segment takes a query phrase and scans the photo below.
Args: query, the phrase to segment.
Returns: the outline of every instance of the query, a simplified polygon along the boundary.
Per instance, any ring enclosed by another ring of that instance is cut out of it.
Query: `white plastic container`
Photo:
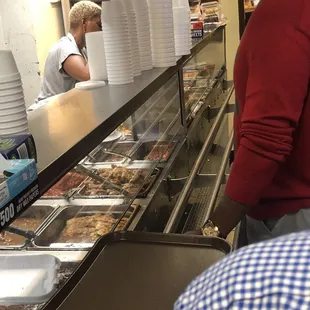
[[[51,255],[0,255],[0,305],[38,304],[46,302],[52,295],[55,291],[55,287],[58,282],[57,278],[57,274],[61,264],[57,258]]]

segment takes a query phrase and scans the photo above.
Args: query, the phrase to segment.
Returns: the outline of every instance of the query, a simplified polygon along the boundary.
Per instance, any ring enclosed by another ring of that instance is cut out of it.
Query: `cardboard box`
[[[9,160],[14,159],[33,159],[37,160],[37,156],[36,152],[35,143],[33,138],[31,134],[23,134],[25,135],[21,135],[2,137],[0,139],[0,153],[4,158]]]
[[[6,204],[20,193],[38,178],[37,170],[35,161],[32,159],[25,159],[21,160],[0,160],[0,178],[0,209]]]
[[[2,160],[0,162],[0,231],[12,222],[34,202],[40,195],[38,184],[38,177],[36,163],[34,159],[12,160]]]

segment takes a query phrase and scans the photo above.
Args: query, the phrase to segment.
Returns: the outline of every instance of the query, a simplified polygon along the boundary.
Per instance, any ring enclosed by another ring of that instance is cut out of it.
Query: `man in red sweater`
[[[212,231],[225,237],[237,224],[243,216],[247,214],[247,234],[250,243],[305,229],[310,229],[310,99],[309,92],[310,70],[310,0],[304,0],[269,0],[262,0],[253,14],[242,38],[235,62],[234,77],[236,96],[238,102],[235,120],[236,154],[226,189],[226,195],[205,226],[204,234]]]

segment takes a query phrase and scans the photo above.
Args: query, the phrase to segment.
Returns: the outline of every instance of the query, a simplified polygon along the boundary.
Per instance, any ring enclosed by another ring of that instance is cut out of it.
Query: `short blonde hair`
[[[95,3],[91,1],[79,1],[72,7],[69,13],[69,19],[71,27],[80,24],[83,20],[87,20],[91,19],[96,16],[100,16],[101,12],[101,7]]]

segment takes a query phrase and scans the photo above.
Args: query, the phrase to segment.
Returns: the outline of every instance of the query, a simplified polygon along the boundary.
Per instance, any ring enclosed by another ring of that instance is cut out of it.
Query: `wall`
[[[62,13],[61,4],[60,2],[52,4],[47,0],[28,0],[29,5],[33,20],[34,29],[36,37],[37,45],[37,49],[39,64],[40,71],[43,76],[44,70],[45,61],[48,55],[50,49],[64,34],[64,30]]]
[[[236,52],[239,44],[239,25],[238,4],[238,0],[221,0],[221,2],[225,16],[228,18],[229,22],[226,28],[226,43],[227,45],[226,52],[227,61],[228,79],[232,80],[233,76],[233,69]]]
[[[11,49],[13,53],[22,77],[26,102],[27,107],[33,104],[40,91],[40,72],[43,71],[45,60],[49,49],[63,34],[63,27],[61,11],[61,4],[52,5],[48,0],[0,0],[0,13],[2,17],[5,41],[7,48]]]
[[[23,83],[26,102],[29,105],[34,102],[35,97],[38,95],[40,87],[39,65],[38,60],[36,46],[36,39],[30,9],[28,5],[28,0],[0,0],[0,13],[2,17],[5,41],[7,48],[11,49],[14,55],[17,65],[22,76]]]

